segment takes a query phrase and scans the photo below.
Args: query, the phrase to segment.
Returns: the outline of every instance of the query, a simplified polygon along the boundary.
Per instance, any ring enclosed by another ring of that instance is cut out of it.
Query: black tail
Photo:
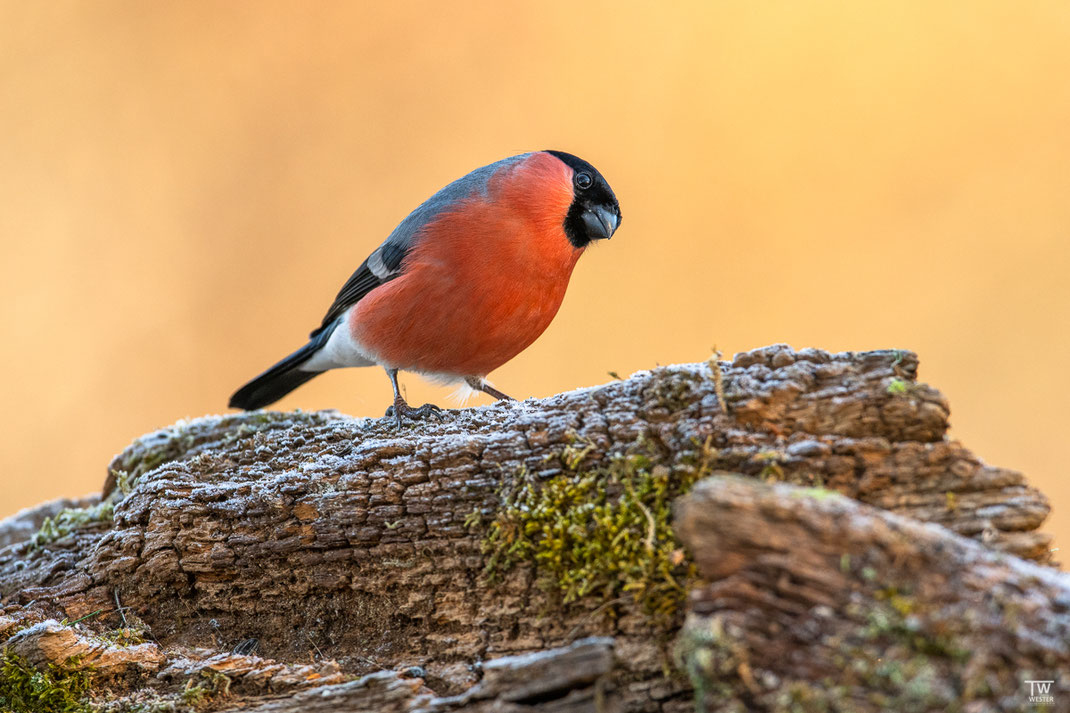
[[[230,399],[229,407],[247,410],[258,409],[273,403],[300,386],[323,372],[319,371],[302,371],[299,367],[324,346],[332,333],[333,328],[316,335],[309,343],[271,367],[236,391]]]

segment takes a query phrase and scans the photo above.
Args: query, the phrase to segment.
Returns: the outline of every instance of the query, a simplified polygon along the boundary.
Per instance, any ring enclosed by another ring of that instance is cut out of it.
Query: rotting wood
[[[677,529],[709,583],[692,590],[688,618],[681,632],[678,654],[691,674],[705,710],[730,709],[743,701],[750,710],[866,711],[1030,710],[1030,680],[1050,680],[1054,711],[1070,704],[1070,617],[1070,575],[999,553],[939,528],[879,510],[838,495],[732,477],[712,477],[701,482],[678,505]]]
[[[449,412],[445,421],[398,429],[387,419],[351,419],[335,413],[257,413],[199,419],[144,436],[110,464],[104,495],[115,504],[113,522],[89,523],[55,539],[21,540],[0,551],[0,588],[7,614],[28,622],[105,612],[78,626],[98,629],[121,626],[116,599],[168,656],[207,660],[254,641],[258,653],[289,667],[335,658],[343,674],[380,676],[365,682],[374,688],[390,677],[380,671],[420,670],[419,685],[402,676],[382,685],[418,694],[422,685],[442,699],[461,695],[476,682],[476,662],[563,647],[586,636],[612,636],[617,663],[598,685],[626,710],[688,710],[692,702],[686,679],[670,672],[673,638],[682,615],[653,618],[627,592],[599,590],[563,607],[558,593],[544,589],[544,572],[528,563],[488,574],[485,541],[499,514],[499,495],[518,483],[580,478],[640,453],[644,475],[674,480],[721,471],[829,489],[891,512],[942,525],[1000,551],[1047,562],[1050,537],[1036,530],[1048,513],[1047,501],[1016,472],[986,465],[959,443],[946,440],[949,407],[937,390],[916,381],[917,357],[904,350],[833,354],[778,345],[738,355],[733,361],[662,367],[624,380],[543,399]],[[216,708],[258,700],[265,690],[227,691],[228,699],[206,686],[205,700]],[[221,680],[199,672],[183,676],[194,687]],[[0,537],[20,538],[13,528],[0,523]],[[170,696],[180,677],[160,690]]]

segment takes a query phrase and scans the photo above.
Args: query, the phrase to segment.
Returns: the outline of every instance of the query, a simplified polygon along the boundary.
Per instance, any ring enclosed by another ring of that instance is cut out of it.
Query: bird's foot
[[[399,397],[390,408],[387,409],[385,416],[395,418],[398,428],[402,427],[404,418],[415,420],[424,418],[431,415],[435,416],[440,422],[443,420],[443,409],[433,404],[429,403],[423,405],[419,407],[412,407],[408,403]]]

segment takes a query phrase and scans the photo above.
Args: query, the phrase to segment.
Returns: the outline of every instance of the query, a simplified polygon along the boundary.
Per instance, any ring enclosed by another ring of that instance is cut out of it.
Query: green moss
[[[911,390],[911,386],[905,381],[897,377],[893,377],[889,382],[886,388],[887,393],[891,395],[905,395]]]
[[[113,522],[114,504],[108,500],[86,508],[66,508],[53,517],[45,518],[40,529],[31,539],[31,547],[35,549],[56,541],[80,529],[96,525],[109,525]]]
[[[841,554],[839,569],[840,567],[840,572],[845,574],[851,572],[851,559],[850,554],[845,552]]]
[[[142,701],[133,704],[128,708],[121,706],[118,710],[122,713],[186,713],[190,710],[189,706],[182,703],[180,696],[155,696],[146,701]]]
[[[701,713],[709,710],[742,712],[759,709],[777,713],[828,713],[851,710],[848,687],[829,679],[816,682],[801,680],[787,680],[770,687],[767,679],[763,682],[751,667],[745,639],[735,637],[718,615],[704,620],[704,624],[688,626],[682,629],[674,652],[676,665],[687,674],[694,690],[695,709]]]
[[[867,613],[864,635],[869,639],[889,640],[896,643],[900,643],[917,653],[929,657],[946,658],[958,663],[963,663],[971,657],[970,651],[957,646],[953,638],[925,631],[917,617],[913,615],[915,610],[915,602],[911,597],[894,591],[878,598],[882,603],[875,606]]]
[[[94,709],[86,700],[90,689],[93,672],[76,668],[77,661],[70,660],[63,665],[50,665],[47,670],[41,671],[31,666],[24,660],[9,650],[5,650],[0,661],[0,710],[12,713],[88,713]]]
[[[758,703],[757,708],[775,713],[828,713],[858,709],[857,696],[865,696],[871,707],[897,711],[962,710],[962,699],[955,682],[955,665],[964,662],[960,654],[930,634],[920,634],[890,605],[878,604],[868,622],[851,636],[825,639],[827,645],[838,647],[830,659],[840,671],[834,680],[815,681],[795,679],[773,681],[751,669],[747,638],[736,634],[717,616],[698,620],[682,630],[675,651],[677,665],[691,678],[697,710],[751,710],[737,707],[749,700]]]
[[[463,525],[466,530],[473,531],[481,529],[484,523],[484,518],[483,513],[480,509],[476,509],[467,515],[463,521]]]
[[[725,632],[722,620],[716,616],[708,619],[705,626],[690,626],[682,629],[674,651],[674,657],[677,667],[686,673],[694,690],[696,709],[701,713],[705,711],[707,702],[728,703],[734,698],[734,683],[742,669],[749,670],[745,649]]]
[[[784,481],[788,478],[782,464],[786,459],[786,454],[776,450],[762,450],[752,456],[752,461],[761,466],[757,476],[766,481]]]
[[[665,409],[670,412],[681,411],[691,406],[696,400],[695,392],[702,387],[701,378],[691,373],[658,369],[653,372],[651,380],[644,390],[644,400],[656,402],[657,406]]]
[[[948,630],[936,623],[926,623],[924,613],[908,587],[883,586],[872,593],[873,601],[849,613],[854,618],[861,616],[862,622],[852,636],[842,642],[842,659],[849,664],[849,677],[869,690],[877,704],[889,710],[962,710],[962,688],[977,690],[959,677],[969,669],[968,662],[972,654],[957,643],[965,632]]]
[[[200,708],[208,702],[209,695],[207,689],[202,685],[193,685],[194,678],[188,681],[181,695],[181,701],[185,704],[195,709]]]
[[[580,469],[594,446],[583,442],[570,445],[559,455],[566,473],[543,480],[522,469],[500,490],[500,505],[484,539],[484,551],[488,556],[486,572],[494,579],[522,563],[534,563],[541,587],[560,595],[565,604],[590,596],[607,602],[625,596],[633,598],[649,615],[674,616],[685,595],[685,583],[694,571],[671,527],[671,503],[708,472],[713,451],[707,444],[699,466],[679,464],[673,468],[655,463],[647,449],[640,445],[635,453],[614,457],[607,465]]]
[[[231,679],[224,674],[209,670],[202,670],[198,675],[189,679],[179,698],[184,704],[196,710],[204,709],[212,706],[221,699],[229,697],[230,691]]]
[[[837,491],[821,487],[799,487],[791,493],[791,497],[798,498],[811,498],[817,500],[825,500],[837,497],[842,497],[842,494]]]
[[[134,646],[147,642],[145,636],[147,632],[145,629],[134,627],[124,627],[107,631],[99,635],[99,639],[108,645],[112,646],[125,647]]]

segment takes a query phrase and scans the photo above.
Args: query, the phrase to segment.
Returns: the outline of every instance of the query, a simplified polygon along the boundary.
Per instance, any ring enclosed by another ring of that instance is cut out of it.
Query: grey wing
[[[419,240],[424,227],[434,219],[459,201],[479,193],[485,193],[488,179],[501,168],[526,158],[529,154],[521,154],[484,166],[449,184],[423,203],[401,222],[384,242],[372,252],[341,288],[319,327],[311,333],[309,337],[315,337],[331,325],[352,306],[376,288],[399,276],[403,272],[405,258]]]

